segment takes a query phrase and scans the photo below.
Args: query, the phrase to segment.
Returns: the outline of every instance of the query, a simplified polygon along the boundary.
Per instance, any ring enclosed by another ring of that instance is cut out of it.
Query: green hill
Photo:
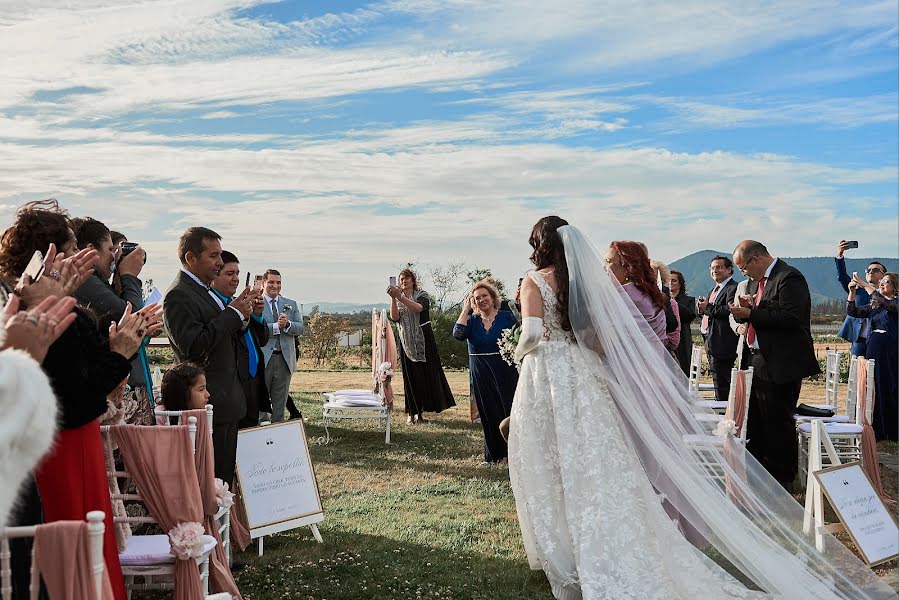
[[[844,300],[847,295],[836,279],[836,271],[833,257],[817,257],[797,258],[783,257],[785,261],[800,270],[807,279],[814,304],[835,300]],[[683,273],[690,296],[707,295],[714,285],[707,269],[712,258],[717,255],[730,256],[730,252],[720,252],[709,250],[701,250],[671,263],[668,266]],[[883,263],[889,271],[896,272],[899,268],[899,258],[852,258],[846,257],[846,264],[849,275],[854,271],[861,273],[873,259]],[[745,278],[735,269],[735,280],[740,281]]]

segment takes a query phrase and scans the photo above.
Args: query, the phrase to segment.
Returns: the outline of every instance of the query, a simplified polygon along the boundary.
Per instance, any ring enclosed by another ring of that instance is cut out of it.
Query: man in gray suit
[[[285,406],[290,411],[291,419],[301,418],[301,414],[289,396],[290,381],[297,364],[297,354],[295,344],[295,338],[303,333],[304,327],[302,316],[295,301],[280,295],[282,284],[281,274],[276,269],[268,269],[264,275],[264,296],[265,306],[263,316],[267,326],[271,329],[268,343],[262,348],[266,364],[265,373],[265,382],[269,392],[272,409],[272,422],[280,422],[284,420]]]

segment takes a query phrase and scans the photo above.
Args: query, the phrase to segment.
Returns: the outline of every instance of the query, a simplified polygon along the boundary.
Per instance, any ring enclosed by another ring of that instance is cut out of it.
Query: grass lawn
[[[265,557],[257,558],[255,544],[235,557],[249,565],[235,576],[246,600],[303,599],[428,599],[552,600],[545,576],[528,568],[520,536],[507,468],[482,466],[482,431],[469,421],[468,372],[446,372],[458,406],[439,415],[431,415],[429,424],[405,425],[400,393],[394,415],[391,446],[385,445],[383,432],[368,422],[344,422],[330,428],[331,443],[324,445],[320,392],[369,386],[369,372],[300,371],[294,376],[292,394],[303,412],[325,511],[325,521],[319,526],[325,543],[316,543],[307,527],[264,539]],[[805,384],[801,400],[820,403],[824,385]],[[884,478],[889,495],[897,497],[896,474],[885,469]],[[896,579],[895,563],[877,570],[892,582]],[[169,596],[134,593],[134,600]]]

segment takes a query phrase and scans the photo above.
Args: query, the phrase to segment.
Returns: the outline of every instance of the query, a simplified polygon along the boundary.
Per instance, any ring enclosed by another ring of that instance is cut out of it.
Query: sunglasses
[[[868,274],[879,273],[883,273],[883,270],[880,268],[868,268],[864,271]]]

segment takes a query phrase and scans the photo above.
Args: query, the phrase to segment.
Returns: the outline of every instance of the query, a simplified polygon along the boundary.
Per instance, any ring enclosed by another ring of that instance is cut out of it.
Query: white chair
[[[811,422],[813,420],[820,420],[826,423],[854,423],[856,419],[857,389],[857,359],[850,360],[846,398],[846,409],[844,414],[836,414],[830,417],[815,417],[803,415],[795,415],[794,417],[798,424]],[[826,375],[826,393],[825,400],[827,404],[819,407],[832,410],[836,413],[838,404],[837,399],[839,376],[839,364],[842,353],[836,352],[835,369],[831,367],[830,356],[833,351],[828,351],[828,359]],[[804,443],[802,438],[799,443]],[[833,374],[831,384],[831,372]]]
[[[684,436],[685,443],[692,448],[700,459],[700,463],[711,478],[724,484],[726,480],[726,475],[720,468],[719,453],[725,449],[724,439],[718,435],[712,434],[690,434]],[[734,440],[745,446],[747,439],[749,400],[751,392],[753,375],[753,370],[751,366],[745,373],[746,389],[741,414],[734,416],[733,411],[735,406],[738,370],[732,369],[727,408],[723,417],[713,414],[707,414],[708,419],[697,419],[705,426],[705,421],[710,421],[714,419],[716,425],[722,418],[733,420],[737,431]]]
[[[90,547],[90,574],[93,578],[97,596],[99,599],[103,585],[103,574],[106,570],[106,565],[103,561],[103,532],[107,530],[103,520],[107,515],[101,510],[93,510],[87,514],[87,540]],[[40,525],[33,525],[29,527],[0,527],[0,599],[12,598],[12,571],[10,563],[9,539],[34,537]],[[29,597],[37,598],[40,585],[40,575],[34,568],[34,554],[32,551],[31,576],[29,588]]]
[[[850,367],[849,393],[853,398],[852,403],[853,417],[852,422],[842,422],[825,419],[814,419],[822,421],[830,441],[832,441],[834,450],[843,463],[855,460],[861,460],[861,437],[865,418],[870,423],[873,417],[874,391],[874,360],[868,360],[868,368],[866,384],[865,413],[860,413],[857,398],[857,358]],[[799,464],[800,474],[803,480],[807,480],[809,459],[808,446],[813,430],[813,421],[797,423],[797,431],[799,438]],[[847,399],[847,411],[850,403]]]
[[[218,511],[214,516],[219,534],[221,538],[224,551],[229,564],[231,564],[232,558],[232,551],[230,539],[230,517],[231,507],[224,507],[220,506]],[[183,411],[173,411],[157,409],[154,414],[161,417],[165,417],[165,423],[170,425],[171,421],[169,417],[173,418],[176,425],[181,423]],[[212,437],[213,431],[213,416],[214,410],[213,405],[207,404],[205,407],[210,438]]]
[[[174,589],[175,557],[171,554],[169,538],[165,533],[156,535],[131,535],[126,541],[125,549],[119,555],[122,570],[129,598],[134,590],[163,590]],[[209,558],[216,545],[215,537],[204,536],[203,554],[195,559],[199,567],[204,597],[208,595],[209,581]],[[101,426],[105,454],[107,455],[107,471],[109,475],[122,478],[130,478],[128,471],[118,471],[108,458],[112,456],[113,441],[109,426]],[[157,524],[156,519],[152,516],[136,516],[116,517],[115,522],[128,523],[132,525],[143,524]],[[197,419],[191,416],[188,420],[188,428],[194,451],[196,451]],[[122,494],[112,495],[113,500],[144,502],[138,490],[138,494]],[[135,583],[137,576],[143,579],[142,583]]]
[[[702,365],[703,348],[700,346],[694,346],[691,353],[691,361],[688,376],[688,389],[695,396],[694,407],[701,409],[711,409],[723,414],[727,407],[727,402],[716,401],[714,391],[714,384],[699,383],[699,379]]]
[[[838,411],[838,405],[839,374],[841,358],[843,353],[838,351],[827,350],[825,364],[825,394],[824,403],[819,405],[814,405],[818,408],[825,410]],[[794,415],[797,422],[811,421],[822,417],[813,417],[805,415]]]
[[[383,398],[380,393],[376,394],[365,390],[340,390],[330,393],[323,393],[324,401],[322,412],[322,419],[326,434],[326,443],[330,442],[329,424],[333,421],[340,420],[356,420],[361,419],[374,420],[383,425],[385,430],[385,443],[390,445],[391,433],[391,423],[390,408],[383,404]]]
[[[736,393],[736,380],[738,369],[732,369],[731,378],[731,382],[729,390],[728,401],[722,403],[725,408],[725,413],[711,412],[702,412],[694,413],[694,416],[706,430],[714,430],[723,418],[729,418],[738,421],[732,416],[728,416],[733,401]],[[751,394],[754,370],[753,366],[748,368],[746,378],[746,410],[748,410],[749,399]],[[741,418],[746,419],[745,414]],[[705,407],[714,409],[713,407]]]

